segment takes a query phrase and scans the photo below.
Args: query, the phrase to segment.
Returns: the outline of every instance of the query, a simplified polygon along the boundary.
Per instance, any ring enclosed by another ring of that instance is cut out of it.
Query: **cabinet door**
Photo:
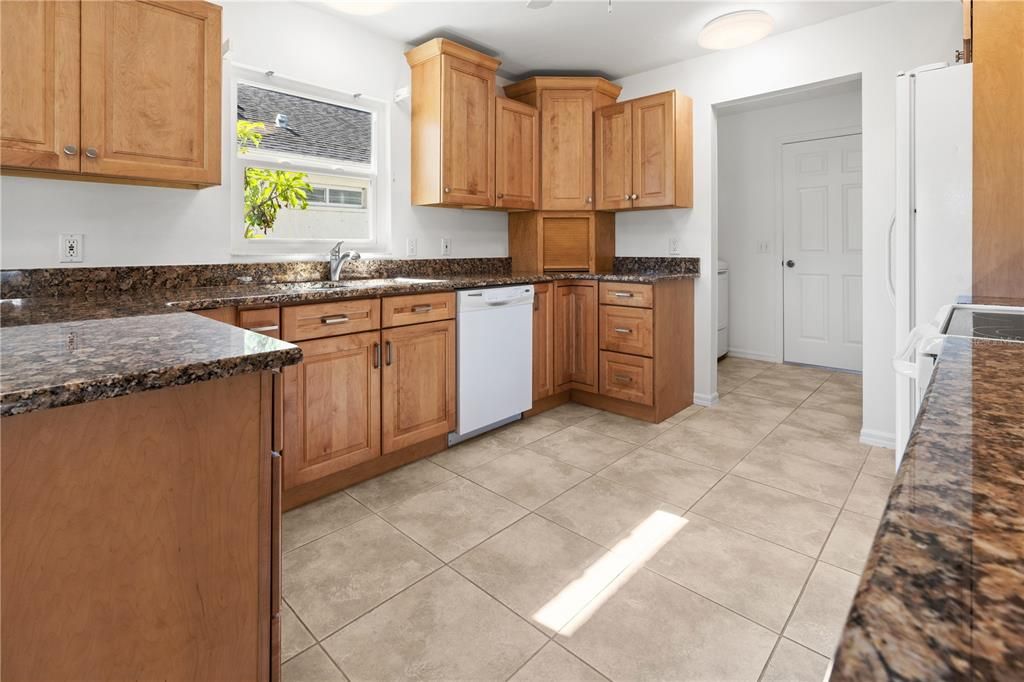
[[[555,320],[555,376],[557,389],[573,388],[593,392],[597,392],[597,364],[598,344],[596,282],[580,283],[558,283],[556,287]]]
[[[102,175],[194,184],[216,184],[220,183],[221,35],[221,7],[202,2],[111,1],[82,3],[82,47],[81,70],[82,94],[82,172]]]
[[[494,206],[494,150],[495,72],[450,55],[442,55],[443,129],[442,170],[442,199],[444,203],[463,205]]]
[[[495,205],[502,208],[533,209],[538,208],[539,190],[539,125],[538,112],[534,107],[506,98],[497,98],[496,111],[496,140]]]
[[[541,162],[542,208],[546,210],[585,210],[593,208],[593,93],[589,90],[544,90],[541,95]]]
[[[284,369],[285,411],[284,485],[289,488],[309,482],[380,456],[380,339],[377,331],[299,343],[304,355],[303,362]]]
[[[635,208],[670,206],[675,204],[675,93],[671,91],[631,101],[633,138],[632,181],[632,192],[636,197],[631,204]]]
[[[455,429],[456,424],[455,321],[449,320],[384,330],[381,335],[384,346],[384,363],[382,383],[382,430],[383,452],[387,454],[438,436],[442,436]]]
[[[554,394],[554,373],[553,358],[554,332],[552,284],[548,283],[535,284],[533,316],[533,358],[533,401],[538,400]]]
[[[599,108],[595,114],[595,177],[596,209],[601,210],[617,210],[631,207],[632,179],[633,170],[631,106],[629,102]]]
[[[3,166],[68,171],[79,171],[79,69],[80,3],[71,1],[25,0],[0,3],[0,108],[0,162]]]

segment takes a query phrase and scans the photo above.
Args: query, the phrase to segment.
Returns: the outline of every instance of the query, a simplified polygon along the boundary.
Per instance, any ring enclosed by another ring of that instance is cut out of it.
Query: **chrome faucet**
[[[336,281],[340,280],[343,264],[348,261],[357,261],[361,259],[361,255],[358,251],[350,250],[342,252],[341,248],[344,242],[340,241],[330,250],[330,281]]]

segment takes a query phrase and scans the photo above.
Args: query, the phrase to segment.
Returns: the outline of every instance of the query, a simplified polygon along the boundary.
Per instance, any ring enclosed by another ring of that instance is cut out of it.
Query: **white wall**
[[[7,268],[56,267],[59,232],[84,232],[84,266],[209,263],[230,261],[230,168],[228,154],[232,145],[224,144],[223,185],[198,191],[5,177],[0,180],[0,226],[3,246],[0,266]],[[271,69],[285,76],[389,101],[397,88],[409,85],[409,70],[404,59],[404,44],[379,37],[345,21],[342,16],[294,2],[224,3],[223,36],[231,41],[231,61]],[[507,256],[507,221],[504,213],[411,207],[410,202],[410,113],[408,101],[390,107],[392,192],[390,201],[393,253],[404,257],[406,237],[418,238],[418,257],[439,257],[441,236],[453,237],[453,256]],[[225,106],[224,119],[229,125],[234,115]],[[229,72],[225,64],[225,87],[229,85]]]
[[[714,104],[861,73],[864,165],[864,422],[862,436],[880,442],[893,438],[895,381],[888,361],[894,346],[894,313],[884,293],[884,240],[894,201],[894,163],[895,73],[925,63],[949,60],[960,45],[961,16],[959,3],[885,3],[884,5],[769,38],[746,48],[717,53],[624,78],[622,98],[631,98],[676,87],[694,99],[695,206],[692,210],[642,212],[620,215],[617,221],[617,254],[622,255],[665,254],[671,237],[679,238],[683,254],[700,256],[705,273],[710,274],[717,259],[716,123],[712,109]],[[695,391],[699,399],[710,400],[716,395],[715,349],[716,277],[704,276],[696,282]]]
[[[727,107],[718,111],[718,253],[729,265],[729,351],[740,356],[781,362],[781,311],[780,264],[782,245],[778,238],[778,180],[782,142],[843,131],[859,131],[861,126],[861,101],[859,81],[838,87],[821,88],[817,96],[794,102],[785,97],[759,103],[758,107]],[[769,244],[768,253],[758,253],[758,242]]]

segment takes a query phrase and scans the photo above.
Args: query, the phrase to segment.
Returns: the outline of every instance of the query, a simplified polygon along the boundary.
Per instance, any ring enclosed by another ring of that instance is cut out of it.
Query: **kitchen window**
[[[338,240],[360,251],[381,253],[389,251],[387,183],[385,135],[387,110],[384,103],[359,95],[348,94],[237,65],[232,89],[234,154],[231,162],[233,207],[231,225],[232,252],[243,255],[298,255],[325,254]]]

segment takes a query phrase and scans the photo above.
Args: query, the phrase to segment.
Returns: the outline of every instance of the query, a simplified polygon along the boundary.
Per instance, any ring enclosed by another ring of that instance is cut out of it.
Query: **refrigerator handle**
[[[889,226],[886,241],[886,257],[885,261],[886,287],[886,292],[891,304],[895,308],[897,304],[893,275],[892,264],[892,259],[893,253],[892,242],[896,220],[896,214],[894,210]]]

